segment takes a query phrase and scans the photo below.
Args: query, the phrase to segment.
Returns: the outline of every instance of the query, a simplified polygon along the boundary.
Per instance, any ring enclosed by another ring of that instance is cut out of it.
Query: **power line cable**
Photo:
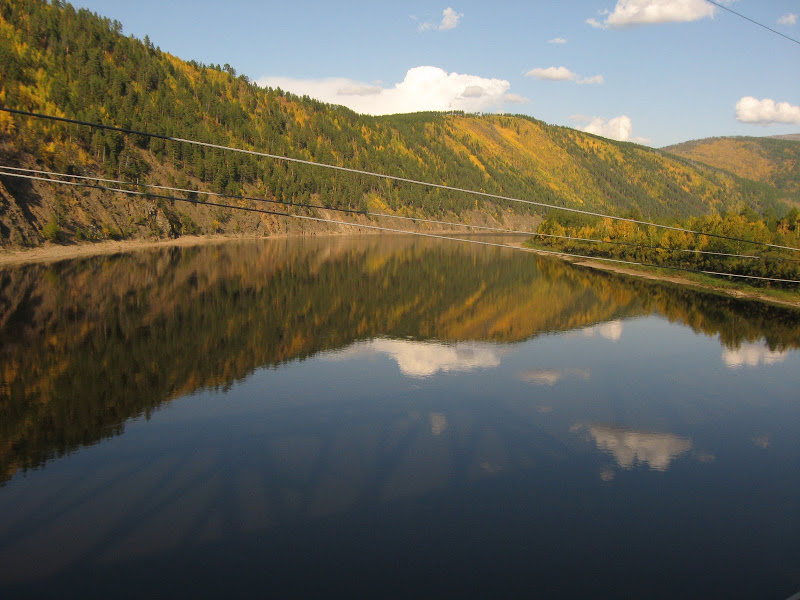
[[[715,6],[727,11],[765,29],[799,45],[800,45],[800,41],[785,34],[744,15],[722,4],[712,0],[705,0]]]
[[[403,220],[440,225],[463,227],[500,233],[525,235],[535,237],[632,247],[640,249],[659,250],[733,258],[787,262],[800,262],[800,260],[781,257],[769,257],[684,248],[675,248],[614,240],[606,240],[519,230],[430,219],[352,209],[329,207],[322,205],[285,201],[240,195],[226,194],[215,192],[112,179],[0,165],[0,169],[25,173],[31,173],[56,177],[69,178],[149,188],[191,194],[200,194],[223,198],[261,202],[297,207],[364,215],[368,216]],[[63,182],[57,179],[45,179],[57,183]],[[14,173],[0,173],[0,175],[14,176]]]
[[[246,200],[306,208],[371,216],[426,223],[470,228],[502,233],[525,235],[529,236],[537,234],[531,231],[478,225],[408,216],[374,212],[358,209],[335,207],[281,200],[240,195],[226,194],[215,192],[150,184],[103,178],[70,174],[0,165],[0,169],[28,173],[95,181],[125,185],[137,186],[168,191],[196,194],[239,200]],[[12,173],[0,173],[12,176]],[[61,182],[54,178],[52,182]]]
[[[633,261],[547,250],[526,248],[519,246],[457,237],[449,235],[397,229],[368,224],[356,223],[306,215],[300,215],[264,209],[209,202],[174,196],[170,196],[121,188],[114,188],[87,183],[49,179],[42,177],[17,173],[0,173],[2,175],[74,186],[152,198],[190,203],[196,205],[224,208],[293,218],[380,231],[470,243],[488,246],[508,248],[520,251],[585,260],[592,260],[643,267],[686,272],[724,277],[784,283],[800,284],[800,280],[786,279],[694,269],[682,267],[644,263]]]
[[[665,246],[641,244],[633,242],[627,242],[615,240],[603,240],[592,238],[586,238],[574,236],[549,234],[535,232],[531,236],[543,238],[551,238],[572,241],[614,245],[631,247],[639,249],[656,250],[725,257],[730,258],[737,258],[758,260],[799,263],[800,259],[793,259],[782,257],[772,257],[753,255],[747,255],[732,253],[728,253],[687,248],[674,248]]]
[[[62,117],[58,117],[3,107],[0,107],[0,111],[26,116],[74,124],[176,142],[240,153],[357,174],[417,185],[508,201],[602,218],[606,218],[664,229],[734,241],[766,247],[795,251],[800,251],[800,248],[785,246],[705,232],[622,217],[528,200],[418,180],[318,162],[268,153],[164,135]]]

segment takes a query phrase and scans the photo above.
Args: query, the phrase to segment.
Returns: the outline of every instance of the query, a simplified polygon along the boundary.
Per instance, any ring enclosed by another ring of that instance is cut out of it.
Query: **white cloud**
[[[331,78],[316,80],[306,80],[281,77],[265,77],[258,80],[260,86],[278,87],[299,95],[306,95],[328,103],[344,105],[359,113],[378,115],[426,111],[462,110],[466,112],[482,112],[501,109],[507,103],[516,104],[529,101],[516,94],[509,94],[510,83],[505,80],[455,73],[448,73],[440,68],[429,66],[421,66],[410,69],[402,82],[390,87],[366,84],[343,78]]]
[[[449,7],[444,10],[442,19],[439,25],[437,26],[429,22],[423,22],[417,27],[420,32],[436,29],[443,31],[451,30],[457,27],[461,18],[463,18],[463,13],[457,13],[453,8]]]
[[[704,0],[619,0],[611,12],[606,11],[606,19],[601,22],[593,18],[587,19],[586,23],[599,28],[622,28],[641,25],[678,22],[689,22],[715,16],[716,7]]]
[[[740,348],[733,350],[725,349],[722,354],[722,360],[728,368],[734,369],[746,366],[753,367],[764,364],[765,365],[773,364],[783,362],[786,357],[786,352],[773,351],[764,345],[752,343],[744,343]]]
[[[641,137],[632,137],[633,127],[631,119],[627,115],[622,115],[608,120],[601,117],[594,117],[588,120],[588,124],[578,128],[583,131],[611,139],[622,141],[628,141],[640,143],[648,143],[649,139]],[[573,119],[577,121],[587,123],[587,118],[583,115],[575,115]]]
[[[526,103],[530,101],[529,99],[517,94],[512,93],[508,93],[503,96],[505,102],[512,104],[521,104]]]
[[[800,124],[800,106],[792,105],[787,102],[776,102],[771,99],[767,99],[759,100],[753,97],[744,97],[736,103],[736,119],[741,122],[766,125],[779,123],[786,124]]]
[[[574,80],[579,76],[563,66],[557,67],[552,66],[547,68],[534,68],[525,73],[525,77],[533,77],[539,79],[553,81],[567,81]]]
[[[794,13],[790,13],[786,15],[779,18],[777,22],[783,25],[792,25],[796,24],[798,19],[798,15]]]
[[[547,43],[554,44],[566,44],[567,42],[566,38],[558,37],[547,41],[549,42]]]
[[[579,84],[604,84],[604,79],[602,75],[597,75],[590,77],[582,77],[563,66],[556,67],[552,66],[547,68],[534,68],[525,73],[525,77],[533,77],[541,80],[554,81],[574,81]]]
[[[337,90],[337,94],[345,96],[366,96],[380,94],[382,90],[379,86],[349,83],[347,83]]]
[[[481,86],[477,85],[471,85],[473,86],[468,86],[462,91],[461,96],[463,98],[481,98],[484,94],[484,90]]]
[[[623,141],[628,140],[632,132],[632,123],[629,117],[623,115],[609,120],[600,117],[596,117],[591,120],[589,124],[583,127],[583,131],[597,135]]]
[[[458,26],[460,19],[464,16],[463,13],[458,13],[450,7],[447,7],[443,12],[443,18],[439,27],[439,30],[448,30],[453,29]]]
[[[577,83],[580,84],[585,84],[589,85],[596,84],[600,85],[604,83],[604,76],[599,74],[594,76],[585,78],[578,78]]]

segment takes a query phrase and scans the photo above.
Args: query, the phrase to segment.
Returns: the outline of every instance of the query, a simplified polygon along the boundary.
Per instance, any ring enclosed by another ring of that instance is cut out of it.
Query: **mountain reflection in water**
[[[404,371],[421,377],[435,372],[492,366],[499,360],[495,350],[478,342],[518,342],[546,332],[577,330],[583,335],[619,339],[623,326],[620,319],[656,312],[710,335],[719,334],[732,358],[741,346],[765,338],[771,353],[798,347],[800,332],[791,325],[795,312],[617,278],[517,252],[399,237],[370,239],[280,240],[168,249],[0,270],[0,328],[3,370],[0,374],[0,419],[3,443],[0,447],[0,479],[122,430],[125,419],[151,412],[163,402],[195,390],[229,385],[261,366],[276,365],[326,352],[372,351],[392,355]],[[413,340],[436,339],[435,345],[414,344]]]
[[[711,585],[738,564],[725,589],[751,593],[743,578],[783,594],[800,564],[786,531],[797,533],[788,499],[800,489],[784,475],[800,464],[795,439],[799,313],[595,272],[524,253],[410,238],[360,238],[252,241],[154,251],[0,270],[0,554],[0,591],[47,594],[56,589],[109,595],[121,577],[137,574],[129,595],[154,589],[210,596],[236,581],[280,595],[461,596],[484,595],[635,597],[658,581],[666,562],[673,561],[673,579],[660,597],[714,596]],[[745,566],[715,553],[721,530],[750,543],[737,546]],[[703,556],[710,577],[698,579],[680,571]]]

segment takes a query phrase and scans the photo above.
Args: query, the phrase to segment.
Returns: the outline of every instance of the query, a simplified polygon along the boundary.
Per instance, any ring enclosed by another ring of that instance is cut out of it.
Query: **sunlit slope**
[[[544,194],[561,205],[594,210],[605,210],[618,214],[634,212],[654,216],[684,216],[732,207],[730,197],[746,198],[736,181],[701,167],[688,166],[685,162],[647,147],[605,139],[567,128],[550,126],[530,118],[501,116],[485,117],[455,116],[447,121],[454,145],[462,156],[479,165],[486,174],[502,172],[526,182],[534,181]]]
[[[697,140],[666,147],[664,151],[725,170],[743,177],[772,185],[779,191],[779,197],[800,203],[800,140],[759,137],[724,137]]]
[[[205,65],[175,57],[123,33],[123,25],[81,9],[34,0],[0,0],[0,106],[173,136],[559,206],[669,220],[721,210],[740,211],[746,204],[760,211],[775,204],[775,189],[639,145],[612,141],[522,116],[426,113],[373,117],[275,89],[263,89],[228,65]],[[31,167],[319,206],[506,224],[522,216],[531,227],[541,207],[309,165],[15,115],[0,112],[0,164]],[[77,190],[2,176],[0,180],[0,245],[38,245],[45,240],[65,242],[113,238],[174,237],[188,234],[229,233],[264,234],[287,231],[275,217],[91,190]],[[256,201],[233,200],[237,207],[264,207]]]

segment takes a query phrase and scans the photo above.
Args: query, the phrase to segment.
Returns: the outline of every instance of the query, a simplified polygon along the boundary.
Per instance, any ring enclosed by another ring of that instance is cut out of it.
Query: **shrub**
[[[62,232],[61,228],[56,217],[52,217],[48,222],[42,229],[42,233],[44,237],[47,241],[55,242],[59,242],[61,240]]]

